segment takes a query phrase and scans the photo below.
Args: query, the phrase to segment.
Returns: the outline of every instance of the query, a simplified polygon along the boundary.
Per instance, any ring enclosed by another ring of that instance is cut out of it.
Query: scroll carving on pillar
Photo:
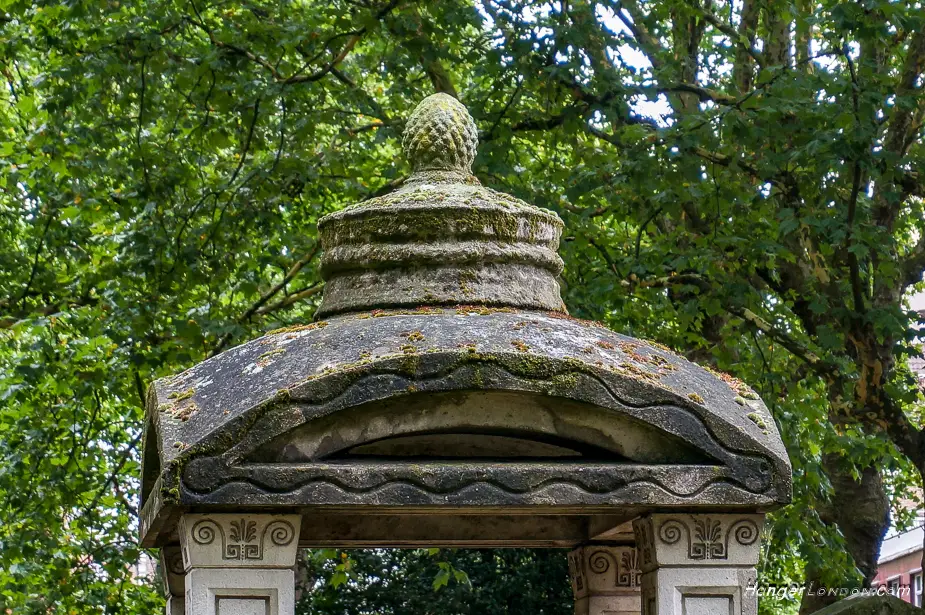
[[[183,554],[185,567],[196,566],[213,567],[217,566],[252,567],[292,566],[297,548],[298,516],[245,515],[215,514],[211,515],[185,515],[182,530],[184,547]]]
[[[285,546],[291,543],[296,533],[291,523],[284,520],[275,520],[266,525],[258,535],[256,521],[242,517],[230,522],[227,535],[222,525],[211,519],[207,518],[199,521],[192,527],[191,534],[193,541],[201,545],[208,545],[220,539],[222,547],[222,559],[227,560],[264,560],[264,545],[268,538],[275,546]]]
[[[572,551],[569,555],[569,568],[572,579],[573,589],[576,597],[581,597],[589,591],[594,594],[620,590],[635,590],[639,587],[641,571],[638,565],[638,554],[636,548],[629,546],[589,545]]]
[[[654,514],[633,521],[642,569],[642,615],[681,615],[685,613],[729,613],[733,615],[757,615],[757,597],[747,591],[754,583],[764,517],[760,514]]]
[[[162,548],[160,553],[162,577],[164,582],[165,596],[182,597],[184,593],[184,582],[185,568],[182,554],[180,548],[172,546]]]
[[[717,514],[713,515],[656,515],[636,521],[634,525],[637,535],[637,543],[641,551],[641,567],[645,569],[665,564],[686,564],[695,562],[737,565],[754,565],[757,560],[763,515],[757,514],[740,515]]]
[[[662,542],[672,545],[681,540],[682,535],[686,537],[688,558],[692,560],[728,560],[730,539],[743,546],[751,545],[758,539],[759,531],[757,524],[750,517],[727,523],[725,528],[722,521],[716,517],[705,516],[692,518],[691,523],[687,523],[684,519],[668,519],[663,522],[659,530],[659,537]]]

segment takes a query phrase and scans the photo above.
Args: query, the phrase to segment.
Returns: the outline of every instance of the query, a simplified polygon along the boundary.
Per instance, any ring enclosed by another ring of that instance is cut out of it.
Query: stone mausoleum
[[[328,215],[319,223],[325,293],[315,322],[274,331],[154,384],[149,392],[143,464],[141,542],[145,547],[161,547],[170,595],[167,615],[292,615],[294,607],[294,566],[298,547],[414,547],[419,546],[568,548],[577,615],[755,615],[757,606],[753,585],[765,512],[790,501],[791,471],[781,439],[764,404],[746,384],[702,369],[659,345],[619,335],[598,324],[569,317],[556,282],[563,266],[557,251],[563,224],[556,214],[482,186],[470,172],[477,145],[477,128],[462,103],[440,93],[424,100],[408,118],[402,145],[415,171],[399,190]]]

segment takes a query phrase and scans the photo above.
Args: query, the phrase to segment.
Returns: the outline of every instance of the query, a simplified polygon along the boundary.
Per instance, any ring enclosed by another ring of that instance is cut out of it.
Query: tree
[[[922,280],[923,257],[920,167],[923,99],[919,90],[925,57],[925,30],[920,6],[898,3],[828,3],[744,2],[737,19],[720,12],[719,4],[690,2],[641,5],[625,2],[610,5],[619,29],[600,22],[601,5],[577,4],[550,20],[578,25],[595,23],[575,45],[574,71],[555,74],[564,95],[554,117],[581,116],[583,130],[595,138],[579,158],[594,175],[566,208],[590,219],[587,240],[631,294],[662,311],[675,309],[728,364],[740,363],[745,344],[765,353],[778,345],[800,363],[791,382],[818,383],[835,436],[819,458],[831,482],[832,498],[821,519],[837,525],[858,568],[868,582],[875,572],[880,540],[890,520],[881,466],[893,452],[872,442],[862,454],[844,436],[881,435],[921,472],[925,461],[919,416],[908,408],[919,393],[909,374],[896,367],[911,349],[917,316],[903,309],[905,291]],[[641,116],[621,103],[634,94],[665,96],[666,115],[660,120]],[[502,10],[492,14],[512,45],[537,26]],[[626,44],[644,55],[651,67],[640,72],[618,50]],[[609,193],[587,194],[603,169],[613,177]],[[542,48],[523,59],[539,64]],[[595,157],[600,141],[610,147]]]
[[[352,551],[332,554],[320,552],[321,558],[310,559],[304,575],[310,587],[297,608],[298,613],[325,615],[355,615],[369,613],[380,615],[399,615],[423,613],[439,613],[443,615],[463,615],[471,613],[495,613],[513,615],[567,615],[575,611],[569,579],[564,550],[497,549],[493,550],[451,550],[372,549]],[[351,561],[348,582],[341,561]],[[338,572],[346,577],[341,581],[337,579]]]
[[[891,498],[920,477],[925,461],[917,385],[904,364],[913,347],[917,317],[903,307],[904,292],[920,286],[925,260],[921,177],[925,26],[922,6],[910,1],[700,0],[445,1],[357,0],[222,3],[158,1],[145,3],[8,3],[0,9],[0,71],[4,79],[0,123],[0,529],[0,590],[15,613],[66,611],[149,612],[153,594],[130,581],[140,419],[146,384],[264,331],[310,318],[321,292],[315,225],[321,215],[396,187],[409,172],[398,151],[403,118],[424,95],[441,90],[462,98],[478,121],[482,144],[474,171],[485,183],[561,213],[568,229],[563,246],[565,300],[576,315],[601,319],[619,330],[655,338],[755,385],[773,409],[795,463],[797,504],[775,516],[764,579],[815,579],[831,583],[870,581]]]

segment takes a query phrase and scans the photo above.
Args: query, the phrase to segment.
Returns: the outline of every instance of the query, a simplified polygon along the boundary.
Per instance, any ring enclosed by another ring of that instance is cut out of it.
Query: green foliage
[[[381,615],[401,615],[413,613],[439,613],[447,615],[463,615],[471,613],[495,613],[507,615],[568,615],[574,610],[565,554],[562,550],[529,550],[523,549],[469,550],[372,549],[333,553],[328,557],[305,558],[306,565],[300,576],[305,589],[296,613],[316,615],[352,615],[366,613]],[[346,561],[350,562],[350,580],[340,581],[340,569]]]
[[[917,317],[902,304],[903,293],[919,287],[925,263],[921,83],[925,38],[922,8],[908,1],[835,1],[695,2],[689,0],[545,3],[498,0],[421,3],[354,0],[272,2],[29,2],[7,0],[0,4],[0,487],[0,603],[14,613],[154,613],[155,591],[132,574],[140,426],[146,384],[266,330],[310,319],[321,291],[315,228],[319,216],[396,187],[409,170],[399,153],[402,123],[415,102],[436,90],[455,92],[469,106],[482,134],[475,172],[487,184],[558,212],[566,220],[564,294],[574,315],[601,319],[618,330],[662,342],[751,383],[771,407],[795,466],[795,504],[775,516],[761,572],[765,582],[802,581],[805,567],[822,566],[827,583],[861,582],[829,506],[836,494],[826,473],[852,474],[878,467],[894,503],[920,480],[915,469],[924,467],[919,389],[904,362],[914,354]],[[448,613],[476,595],[497,606],[512,592],[537,613],[561,604],[559,592],[545,606],[499,574],[562,575],[525,588],[563,588],[565,569],[544,554],[457,552],[443,562],[417,553],[373,551],[353,555],[361,572],[317,563],[327,576],[312,608],[377,607],[372,600],[378,570],[416,590],[419,601],[446,600]]]

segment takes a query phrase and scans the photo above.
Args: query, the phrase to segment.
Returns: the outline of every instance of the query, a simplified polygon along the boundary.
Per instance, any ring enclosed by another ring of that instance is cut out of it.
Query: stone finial
[[[564,265],[556,252],[563,224],[556,214],[482,186],[470,172],[477,146],[477,127],[461,102],[443,93],[424,98],[407,120],[402,146],[415,172],[396,190],[323,217],[318,225],[323,251],[320,273],[326,284],[318,318],[351,311],[444,305],[477,305],[565,312],[557,279]]]
[[[468,175],[471,171],[471,165],[475,157],[478,143],[477,129],[473,119],[464,105],[449,95],[439,93],[430,96],[421,101],[412,113],[406,125],[402,142],[404,152],[413,167],[414,171],[441,170],[459,171]]]

